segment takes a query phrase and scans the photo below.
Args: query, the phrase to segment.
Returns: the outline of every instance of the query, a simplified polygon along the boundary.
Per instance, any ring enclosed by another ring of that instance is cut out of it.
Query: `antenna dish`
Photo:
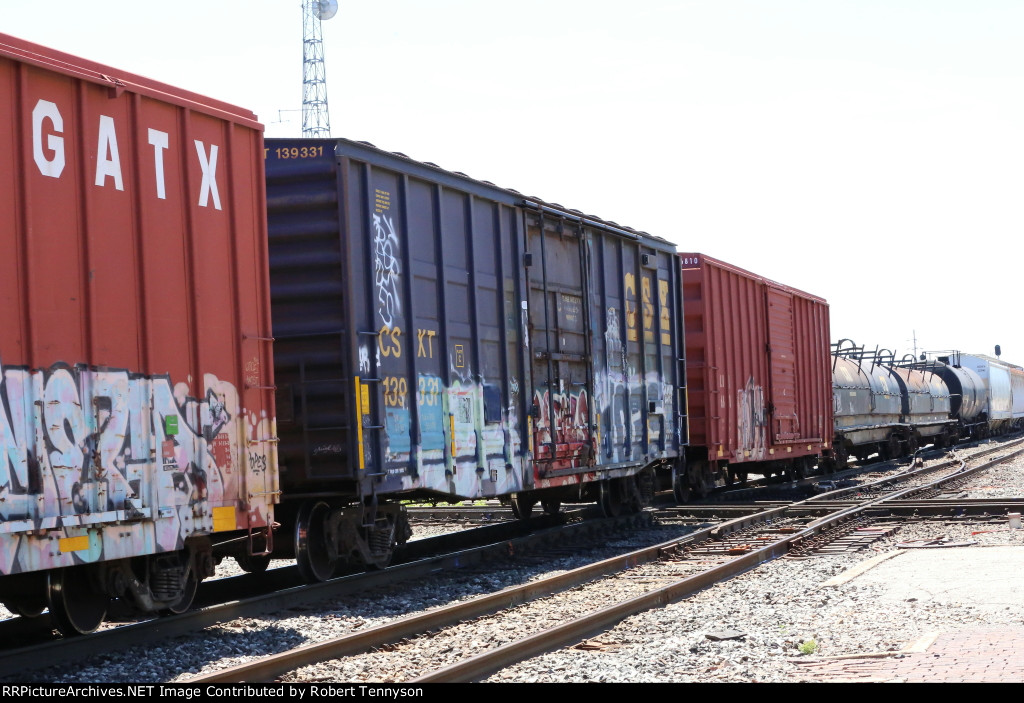
[[[337,0],[315,0],[313,4],[313,14],[319,21],[328,20],[334,17],[338,10],[338,4]]]

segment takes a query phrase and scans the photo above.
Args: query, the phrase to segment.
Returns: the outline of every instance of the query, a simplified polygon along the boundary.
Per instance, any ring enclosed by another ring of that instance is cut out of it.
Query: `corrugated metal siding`
[[[524,459],[527,375],[523,346],[522,213],[477,184],[440,173],[427,166],[348,141],[270,140],[267,160],[275,334],[277,339],[283,475],[295,490],[343,489],[346,480],[355,493],[432,492],[471,497],[513,493],[528,481]]]
[[[683,403],[681,399],[678,270],[670,244],[423,163],[347,140],[323,141],[323,153],[309,153],[313,140],[269,140],[267,161],[274,310],[283,470],[293,491],[344,490],[346,480],[355,493],[427,492],[468,497],[499,495],[594,480],[596,469],[623,476],[679,455]],[[307,339],[334,334],[322,350]]]
[[[681,429],[685,403],[680,390],[678,276],[673,250],[651,240],[623,237],[614,232],[561,219],[556,215],[531,214],[528,219],[533,266],[529,268],[531,347],[533,362],[534,401],[540,416],[533,421],[534,453],[539,478],[583,473],[596,467],[635,467],[678,456],[684,436]],[[547,417],[557,417],[553,436]]]
[[[1016,368],[1010,368],[1011,386],[1013,398],[1012,410],[1014,418],[1024,417],[1024,369]]]
[[[795,291],[794,296],[796,352],[797,411],[800,415],[801,435],[796,442],[822,442],[824,448],[830,448],[833,431],[833,408],[831,400],[831,388],[830,321],[828,304],[822,299]]]
[[[737,462],[783,458],[774,451],[781,446],[787,457],[818,453],[831,440],[832,398],[827,304],[823,300],[780,285],[701,254],[680,254],[683,286],[691,446],[707,446],[709,459]]]
[[[0,221],[8,255],[0,265],[0,356],[4,365],[4,440],[9,455],[23,458],[0,482],[12,497],[8,517],[33,518],[41,529],[99,530],[89,555],[52,555],[45,538],[17,548],[25,556],[38,546],[47,565],[180,548],[184,537],[213,530],[212,509],[219,508],[217,529],[268,525],[277,477],[273,442],[272,357],[266,273],[262,130],[252,113],[9,37],[0,35],[0,169]],[[2,563],[0,570],[21,568],[17,561]],[[130,525],[114,526],[127,515],[135,515]]]

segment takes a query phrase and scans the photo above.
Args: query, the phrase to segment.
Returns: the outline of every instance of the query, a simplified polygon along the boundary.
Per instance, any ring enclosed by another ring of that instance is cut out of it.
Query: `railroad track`
[[[481,655],[485,659],[471,665],[438,666],[435,673],[423,672],[424,677],[440,676],[442,680],[479,676],[489,656],[498,657],[485,666],[499,668],[509,662],[533,654],[541,642],[552,643],[583,639],[589,629],[601,629],[633,612],[677,599],[733,573],[732,569],[745,570],[756,564],[783,554],[796,555],[822,553],[839,548],[848,549],[871,543],[869,531],[884,534],[870,524],[872,520],[886,519],[878,511],[864,510],[862,515],[853,516],[855,500],[838,491],[791,504],[775,502],[753,506],[719,505],[692,505],[670,510],[662,508],[648,515],[659,515],[661,520],[690,523],[685,529],[697,530],[688,536],[609,560],[596,570],[609,568],[609,564],[619,564],[619,573],[628,567],[635,569],[642,564],[651,569],[663,562],[669,565],[669,573],[642,576],[645,580],[667,584],[661,588],[625,599],[603,612],[593,613],[576,625],[567,623],[545,628],[543,637],[518,644],[512,641],[501,643],[492,655]],[[85,638],[66,640],[39,647],[0,654],[0,675],[22,673],[40,665],[79,660],[98,651],[108,652],[134,644],[191,632],[242,616],[292,607],[303,599],[309,602],[356,591],[378,588],[396,581],[420,578],[447,568],[461,568],[474,563],[483,565],[485,549],[476,556],[470,551],[450,556],[447,561],[426,559],[418,568],[411,564],[404,576],[400,571],[380,572],[349,577],[308,589],[286,590],[249,601],[231,604],[220,610],[214,607],[205,608],[177,617],[148,622]],[[471,609],[487,608],[485,600],[453,615],[431,614],[429,618],[418,620],[414,617],[397,627],[413,629],[390,631],[386,628],[360,633],[360,637],[336,644],[313,645],[297,656],[329,658],[374,648],[403,651],[418,633],[438,629],[440,619],[450,616],[455,622],[482,616]],[[599,577],[585,568],[553,585],[528,584],[518,593],[503,592],[494,598],[507,604],[520,604],[576,588]],[[521,553],[544,549],[558,551],[550,542],[544,545],[540,539],[533,543],[505,540],[506,532],[489,548],[506,558],[510,544]],[[961,514],[1004,514],[1022,502],[977,501],[977,505],[959,509]],[[899,492],[907,497],[890,501],[889,515],[901,510],[908,515],[920,514],[923,499],[910,497],[911,488]],[[267,676],[285,676],[289,675],[229,671],[208,680],[257,680]],[[827,529],[817,529],[820,520],[836,512],[848,513],[835,528],[835,534],[830,536]],[[499,530],[532,529],[536,520],[528,525],[520,521],[510,521],[484,528],[496,536]],[[939,471],[933,465],[924,470],[901,471],[902,480],[917,480],[916,475]],[[280,668],[265,670],[290,672],[307,664],[291,662],[266,665]],[[564,521],[582,520],[582,515],[569,513],[549,519]],[[467,540],[478,530],[467,530],[446,539]],[[941,486],[962,479],[963,471],[956,476],[943,478],[935,484]],[[409,545],[426,550],[432,540],[420,540]],[[947,501],[936,509],[948,511],[957,507]],[[807,530],[817,530],[812,538],[806,534]],[[289,569],[279,569],[284,579]],[[678,579],[680,569],[689,573]],[[563,551],[577,549],[570,544]],[[699,573],[693,573],[695,565],[700,566]],[[888,495],[874,503],[893,498]],[[523,628],[507,628],[515,633]],[[877,482],[894,480],[889,476]],[[692,514],[687,518],[681,514],[687,511]],[[630,577],[619,576],[620,580],[641,577]],[[232,589],[236,585],[229,583],[225,588]],[[572,578],[583,579],[574,584]],[[380,680],[389,680],[386,673]]]
[[[361,572],[313,585],[302,583],[294,565],[259,574],[223,578],[202,584],[196,608],[180,615],[126,623],[83,637],[61,638],[52,630],[47,613],[35,618],[11,618],[0,623],[0,642],[19,643],[14,647],[0,650],[0,677],[15,677],[37,669],[75,663],[98,652],[110,653],[168,638],[185,635],[240,618],[278,612],[331,599],[426,578],[442,572],[479,568],[481,564],[507,558],[510,553],[526,555],[564,545],[579,547],[588,540],[599,543],[612,534],[633,529],[652,519],[649,513],[613,519],[598,519],[594,508],[567,511],[553,516],[538,516],[530,521],[511,521],[409,542],[396,558],[396,564],[385,570]]]
[[[1024,451],[1017,448],[969,470],[960,459],[902,471],[899,475],[787,505],[774,505],[697,531],[689,535],[537,581],[420,614],[362,632],[276,654],[254,662],[191,678],[190,683],[277,681],[303,681],[314,675],[303,667],[374,650],[378,653],[360,658],[358,671],[363,678],[349,680],[415,683],[480,680],[515,662],[582,641],[636,613],[677,600],[777,557],[803,558],[865,548],[877,540],[894,534],[899,525],[886,505],[955,482]],[[488,640],[486,651],[465,656],[454,646],[444,647],[444,640],[463,641],[467,638],[457,630],[474,627],[472,638]],[[569,598],[568,610],[577,602],[584,613],[557,623],[544,616],[544,610],[567,610],[549,606],[554,598]],[[632,576],[636,589],[615,588],[619,600],[606,607],[584,607],[602,602],[601,587],[610,580],[627,580]],[[929,475],[955,468],[955,474],[928,479]],[[1001,450],[1001,446],[976,454],[971,460]],[[859,504],[850,505],[852,492],[860,492]],[[430,647],[416,647],[416,640],[428,642]],[[531,635],[516,637],[526,629]]]

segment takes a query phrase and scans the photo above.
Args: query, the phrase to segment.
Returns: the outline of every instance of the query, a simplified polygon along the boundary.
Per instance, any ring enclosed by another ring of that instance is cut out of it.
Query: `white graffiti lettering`
[[[186,398],[180,403],[167,378],[146,378],[123,371],[109,372],[59,365],[44,372],[5,369],[0,387],[0,494],[8,498],[0,503],[0,520],[26,519],[41,523],[54,516],[72,516],[138,507],[157,494],[162,504],[190,505],[200,500],[222,500],[227,481],[220,470],[231,470],[229,457],[217,457],[216,444],[233,441],[221,432],[230,426],[231,417],[223,399],[210,389],[204,399]],[[158,479],[162,484],[164,471],[146,473],[145,468],[158,465],[168,472],[165,485],[160,485],[154,494],[144,483]]]
[[[398,291],[398,280],[401,273],[397,256],[399,243],[392,220],[381,214],[373,214],[374,231],[375,278],[380,306],[378,312],[384,325],[390,328],[393,324],[395,315],[402,313]]]

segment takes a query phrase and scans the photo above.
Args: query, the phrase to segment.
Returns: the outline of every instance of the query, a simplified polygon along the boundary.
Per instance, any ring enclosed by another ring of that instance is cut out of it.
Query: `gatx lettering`
[[[64,119],[57,104],[40,98],[32,111],[32,154],[39,172],[45,177],[62,178],[66,165]],[[97,127],[94,184],[99,187],[113,186],[118,190],[124,191],[124,179],[118,140],[118,127],[113,117],[100,114]],[[222,209],[217,182],[218,145],[194,140],[195,152],[201,175],[196,202],[201,207],[209,207],[211,203],[216,210]],[[166,199],[164,152],[171,146],[168,133],[148,128],[148,144],[153,148],[154,177],[153,182],[156,198]]]

